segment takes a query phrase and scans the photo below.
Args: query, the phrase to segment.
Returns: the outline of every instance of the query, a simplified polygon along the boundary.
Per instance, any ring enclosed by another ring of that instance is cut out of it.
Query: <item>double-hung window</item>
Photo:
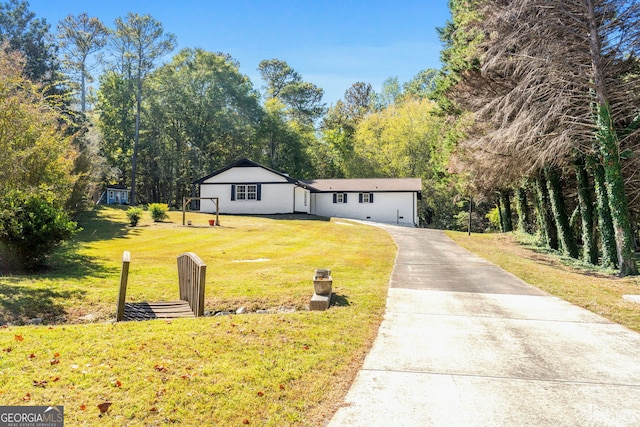
[[[347,203],[347,193],[334,193],[333,196],[333,203],[337,203],[342,204]]]
[[[359,202],[362,203],[373,203],[373,193],[360,193],[359,196]]]
[[[236,184],[232,185],[231,194],[231,201],[260,201],[260,188],[259,184]]]

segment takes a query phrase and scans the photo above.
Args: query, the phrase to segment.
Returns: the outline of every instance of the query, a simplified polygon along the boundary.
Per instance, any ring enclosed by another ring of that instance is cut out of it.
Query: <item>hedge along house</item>
[[[205,199],[217,197],[219,201],[219,214],[279,214],[303,213],[321,216],[359,219],[386,223],[418,226],[417,202],[421,197],[422,184],[420,178],[331,179],[302,181],[246,159],[243,159],[193,182],[199,186],[201,199],[200,212],[215,212],[215,206],[213,201]]]

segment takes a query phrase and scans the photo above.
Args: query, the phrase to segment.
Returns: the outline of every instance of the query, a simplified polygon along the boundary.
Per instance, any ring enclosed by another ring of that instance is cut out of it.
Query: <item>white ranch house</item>
[[[422,183],[420,178],[329,179],[309,180],[305,181],[295,179],[284,173],[279,172],[246,159],[243,159],[193,182],[200,187],[200,212],[215,212],[214,201],[206,198],[219,198],[219,214],[253,214],[258,215],[304,213],[321,216],[358,219],[384,223],[419,226],[417,204],[421,197]]]

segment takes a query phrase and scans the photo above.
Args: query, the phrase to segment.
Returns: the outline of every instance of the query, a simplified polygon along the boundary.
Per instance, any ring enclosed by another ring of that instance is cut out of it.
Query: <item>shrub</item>
[[[501,230],[501,226],[500,213],[498,208],[494,207],[486,214],[486,218],[489,220],[491,229],[494,230]]]
[[[126,213],[129,220],[130,227],[134,227],[138,225],[140,219],[141,219],[143,212],[142,208],[132,207],[128,209]]]
[[[168,209],[168,205],[159,203],[148,204],[148,210],[150,211],[152,218],[154,222],[160,222],[164,220],[169,218],[167,213]]]
[[[71,221],[63,209],[55,204],[53,194],[49,193],[29,193],[14,191],[7,194],[0,199],[0,239],[13,253],[22,266],[30,270],[35,270],[44,266],[47,256],[64,241],[70,239],[79,229],[76,222]]]

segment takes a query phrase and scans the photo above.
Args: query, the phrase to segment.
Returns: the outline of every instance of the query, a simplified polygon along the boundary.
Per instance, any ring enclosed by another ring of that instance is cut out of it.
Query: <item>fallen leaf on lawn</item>
[[[171,324],[173,322],[171,320],[167,320],[165,321],[167,324]]]
[[[15,335],[14,339],[16,340],[14,341],[18,341],[20,342],[24,340],[24,339],[22,335],[23,334],[18,334],[20,335]]]
[[[148,410],[151,412],[158,412],[158,411],[157,407],[153,407]]]
[[[264,395],[265,394],[261,391],[260,391],[256,394],[260,397],[263,397]]]
[[[191,375],[189,374],[185,374],[180,377],[183,379],[190,379],[191,377]]]
[[[309,346],[305,344],[303,347],[304,350],[309,350],[310,347]]]
[[[36,355],[33,353],[32,352],[29,356],[30,359],[36,358]]]
[[[55,358],[51,360],[50,363],[51,365],[55,365],[60,363],[60,360],[56,358]]]
[[[50,377],[50,378],[52,382],[56,382],[60,380],[60,377],[58,376],[54,377]]]
[[[280,390],[284,390],[285,388],[286,387],[282,384],[279,385]]]
[[[54,354],[54,358],[58,358],[60,355],[60,353],[59,352],[55,352]]]
[[[115,386],[117,387],[121,387],[122,385],[121,381],[120,380],[116,380],[114,383]]]
[[[86,406],[87,405],[83,404],[81,405],[80,406],[80,410],[84,411],[86,410]]]
[[[1,351],[9,353],[13,350],[12,349],[11,347],[8,347],[4,349]]]
[[[47,385],[47,381],[45,380],[37,381],[39,380],[33,380],[32,383],[34,386],[39,387],[43,387],[43,388]]]
[[[28,401],[31,400],[31,396],[30,393],[28,393],[20,400],[24,401]]]
[[[157,371],[162,372],[166,372],[168,371],[167,368],[161,365],[155,365],[154,368]]]
[[[250,424],[249,420],[247,419],[245,419],[241,422],[246,425]]]
[[[102,414],[103,413],[107,412],[112,404],[112,402],[107,402],[109,401],[105,402],[104,402],[97,405],[97,406]]]

